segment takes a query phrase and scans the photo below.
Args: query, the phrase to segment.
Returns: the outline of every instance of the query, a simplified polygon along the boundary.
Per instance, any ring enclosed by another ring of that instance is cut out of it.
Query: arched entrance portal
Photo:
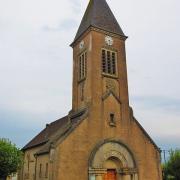
[[[95,149],[92,153],[90,158],[89,165],[89,180],[138,180],[138,174],[136,164],[132,154],[131,153],[126,146],[121,143],[117,141],[109,141],[102,143],[98,146]]]

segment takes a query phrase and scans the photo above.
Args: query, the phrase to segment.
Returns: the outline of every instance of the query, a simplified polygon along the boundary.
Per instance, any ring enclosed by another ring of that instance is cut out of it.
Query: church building
[[[160,150],[154,142],[133,115],[133,111],[129,104],[126,58],[125,42],[127,38],[123,32],[106,1],[107,0],[90,0],[90,1],[73,42],[71,46],[73,49],[73,79],[72,108],[70,112],[64,117],[46,125],[46,127],[23,148],[24,156],[24,163],[23,167],[19,173],[19,180],[162,180],[160,157]]]

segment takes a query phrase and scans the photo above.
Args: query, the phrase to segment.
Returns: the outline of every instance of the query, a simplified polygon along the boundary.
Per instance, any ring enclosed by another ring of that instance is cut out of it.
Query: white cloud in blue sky
[[[72,49],[68,46],[73,40],[88,2],[83,0],[33,0],[29,1],[19,0],[0,0],[0,124],[0,137],[7,137],[11,139],[20,146],[24,145],[30,139],[45,126],[45,124],[66,115],[71,108],[72,76]],[[148,1],[140,0],[136,1],[130,0],[107,0],[123,30],[129,37],[126,44],[127,51],[130,103],[134,109],[134,113],[136,117],[161,148],[167,148],[180,146],[180,87],[179,82],[180,68],[180,53],[179,49],[180,45],[180,13],[179,9],[180,5],[180,0],[154,0]]]

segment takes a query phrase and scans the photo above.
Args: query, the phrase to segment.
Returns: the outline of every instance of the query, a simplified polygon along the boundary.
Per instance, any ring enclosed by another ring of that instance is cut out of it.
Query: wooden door
[[[108,170],[106,175],[105,173],[104,180],[116,180],[116,171],[114,170]]]

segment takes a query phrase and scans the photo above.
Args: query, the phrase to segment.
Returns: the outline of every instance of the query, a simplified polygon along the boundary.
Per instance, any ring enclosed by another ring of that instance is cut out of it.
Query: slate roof
[[[109,32],[117,34],[123,36],[125,36],[115,17],[112,12],[106,1],[107,0],[90,0],[89,4],[84,15],[78,30],[74,40],[74,43],[90,26],[95,27]]]
[[[85,117],[87,112],[88,112],[88,109],[84,108],[86,109],[82,109],[76,112],[70,111],[70,113],[66,116],[55,121],[49,124],[47,124],[45,129],[44,129],[36,136],[26,145],[21,149],[24,151],[35,147],[42,146],[42,147],[39,152],[36,153],[39,154],[48,152],[52,144],[56,143],[56,141],[60,140],[67,136],[71,131],[75,129],[78,125],[84,118]]]
[[[23,151],[24,150],[35,147],[39,145],[42,145],[46,143],[47,141],[48,143],[49,138],[60,129],[68,122],[68,116],[66,116],[62,118],[55,121],[50,124],[46,125],[46,128],[44,129],[35,137],[25,146],[23,147]]]

